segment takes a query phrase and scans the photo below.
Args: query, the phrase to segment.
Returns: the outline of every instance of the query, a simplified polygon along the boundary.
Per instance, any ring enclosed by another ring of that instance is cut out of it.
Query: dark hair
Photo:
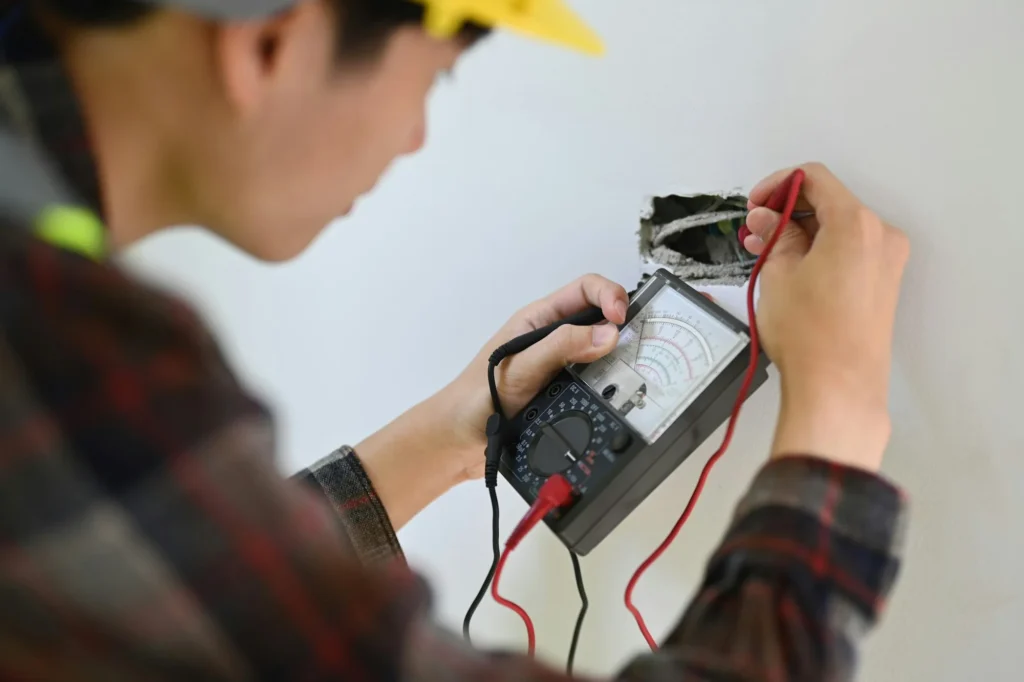
[[[376,55],[388,37],[400,26],[422,24],[424,10],[423,6],[410,0],[328,0],[339,20],[338,53],[339,58],[356,58]],[[38,0],[42,5],[71,24],[96,28],[127,26],[144,19],[159,10],[157,5],[139,0]],[[458,37],[469,45],[488,33],[489,29],[467,22]]]
[[[151,5],[133,0],[39,0],[38,4],[55,13],[65,20],[75,24],[93,27],[127,25],[140,19],[155,8]]]

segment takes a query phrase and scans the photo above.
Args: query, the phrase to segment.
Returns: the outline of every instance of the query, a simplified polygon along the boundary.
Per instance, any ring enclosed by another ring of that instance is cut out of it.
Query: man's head
[[[169,223],[201,223],[260,259],[284,260],[302,251],[331,219],[350,211],[357,198],[371,189],[392,161],[423,146],[426,99],[437,78],[454,67],[461,54],[492,26],[504,23],[534,34],[530,23],[500,22],[491,5],[515,20],[518,6],[536,4],[557,20],[571,19],[558,0],[176,0],[35,0],[50,20],[82,102],[97,152],[108,217],[116,241],[125,244]]]

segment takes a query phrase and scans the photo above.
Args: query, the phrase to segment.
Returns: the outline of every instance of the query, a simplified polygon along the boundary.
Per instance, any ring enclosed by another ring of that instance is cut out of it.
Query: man
[[[5,4],[0,107],[0,321],[0,676],[36,680],[364,679],[369,680],[560,679],[560,674],[519,657],[492,658],[472,651],[431,624],[426,588],[403,565],[394,531],[453,484],[481,475],[485,420],[490,411],[484,365],[491,348],[519,333],[597,304],[614,323],[624,320],[626,292],[602,277],[588,276],[517,314],[452,384],[358,446],[341,449],[290,482],[275,474],[268,416],[236,383],[204,328],[182,304],[128,279],[106,255],[166,225],[198,222],[260,259],[284,260],[302,251],[332,217],[347,212],[394,158],[421,146],[424,102],[433,80],[492,28],[508,28],[591,52],[600,49],[596,39],[559,0],[172,0],[34,0]],[[905,238],[868,211],[823,166],[809,165],[803,201],[818,217],[804,226],[788,225],[764,272],[759,327],[782,376],[782,407],[771,460],[756,477],[692,604],[659,653],[635,659],[621,679],[847,679],[852,674],[856,639],[875,619],[895,576],[902,504],[900,493],[876,476],[889,433],[886,399],[892,329],[907,247]],[[507,409],[519,409],[565,362],[595,360],[617,343],[614,326],[565,329],[501,367],[500,390]],[[778,215],[759,207],[751,213],[747,247],[756,253],[778,226]],[[760,206],[784,176],[784,170],[753,190],[752,207]]]

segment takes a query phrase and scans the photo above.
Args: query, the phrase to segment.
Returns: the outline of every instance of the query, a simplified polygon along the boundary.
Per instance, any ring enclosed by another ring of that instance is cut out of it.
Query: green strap
[[[60,176],[54,172],[54,167],[28,139],[18,135],[0,124],[0,216],[20,225],[28,225],[35,236],[53,245],[98,261],[106,256],[106,229],[96,213],[78,204]],[[0,105],[0,119],[3,112]]]
[[[106,253],[106,234],[102,221],[90,210],[78,207],[62,205],[56,205],[45,208],[37,217],[35,223],[35,235],[55,246],[74,252],[94,260],[102,260]]]

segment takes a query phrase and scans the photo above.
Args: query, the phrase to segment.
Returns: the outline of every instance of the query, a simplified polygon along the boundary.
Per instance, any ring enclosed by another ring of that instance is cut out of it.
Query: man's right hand
[[[823,165],[811,164],[803,167],[806,176],[797,210],[814,210],[815,218],[787,225],[762,271],[758,323],[765,350],[779,368],[782,379],[782,407],[773,450],[774,456],[814,455],[872,471],[879,469],[890,432],[887,402],[894,321],[903,271],[909,255],[909,241],[901,231],[887,224],[865,206]],[[791,168],[766,178],[751,191],[746,248],[759,254],[780,223],[780,215],[762,206],[776,188],[793,172]]]

